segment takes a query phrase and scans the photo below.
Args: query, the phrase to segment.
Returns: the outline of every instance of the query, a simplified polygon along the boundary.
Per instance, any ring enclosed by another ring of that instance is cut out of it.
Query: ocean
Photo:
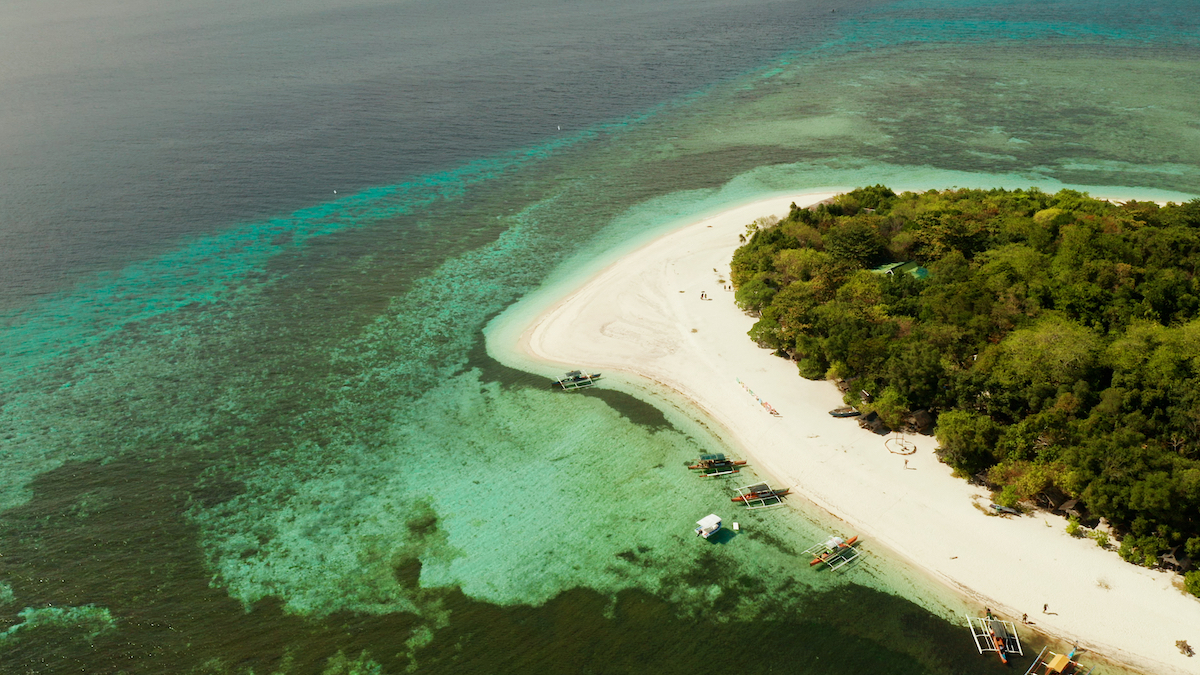
[[[743,668],[790,673],[1002,673],[998,660],[977,655],[958,617],[979,609],[877,548],[843,574],[810,571],[799,551],[842,525],[805,509],[739,514],[746,531],[712,545],[692,535],[693,522],[728,501],[728,485],[698,481],[684,466],[701,453],[728,451],[720,430],[686,407],[639,400],[614,385],[568,395],[548,387],[553,370],[527,372],[502,365],[484,339],[515,305],[552,297],[618,254],[696,217],[778,192],[884,183],[896,188],[1072,186],[1153,200],[1200,195],[1200,22],[1187,2],[840,1],[482,2],[194,2],[178,8],[150,2],[53,0],[0,6],[0,672],[7,673],[724,673]]]

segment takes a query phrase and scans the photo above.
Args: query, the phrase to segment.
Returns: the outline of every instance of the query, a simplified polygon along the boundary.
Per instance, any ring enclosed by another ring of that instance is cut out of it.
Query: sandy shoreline
[[[1064,532],[1064,520],[1040,513],[1018,518],[989,517],[975,504],[990,502],[987,492],[956,478],[932,455],[937,441],[927,437],[907,437],[919,450],[908,457],[890,453],[883,438],[859,429],[853,421],[833,419],[826,412],[842,402],[831,383],[806,381],[798,376],[794,365],[754,346],[745,333],[755,321],[739,311],[719,280],[727,280],[730,259],[745,225],[763,214],[785,215],[790,202],[809,205],[832,193],[810,193],[778,197],[734,208],[671,233],[618,260],[528,324],[519,339],[520,349],[535,361],[554,363],[550,371],[581,365],[605,371],[617,370],[677,391],[724,428],[757,465],[845,522],[859,535],[886,546],[952,588],[968,594],[1013,618],[1028,613],[1039,629],[1141,671],[1159,673],[1200,673],[1200,659],[1182,657],[1174,643],[1181,638],[1200,646],[1200,602],[1173,587],[1175,576],[1129,565],[1086,539],[1073,539]],[[756,395],[782,415],[774,418],[756,401]]]

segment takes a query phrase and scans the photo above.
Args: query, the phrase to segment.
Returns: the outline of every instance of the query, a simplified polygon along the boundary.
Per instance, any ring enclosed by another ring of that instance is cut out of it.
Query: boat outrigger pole
[[[579,370],[575,370],[569,372],[562,378],[552,384],[565,390],[574,390],[593,386],[602,375],[599,373],[590,374],[585,371]]]
[[[805,550],[802,554],[813,556],[809,566],[815,566],[823,564],[833,571],[841,568],[857,559],[862,554],[854,546],[858,539],[857,535],[847,540],[837,536],[831,536],[823,542],[814,545]]]
[[[738,494],[730,499],[734,502],[741,502],[749,509],[759,509],[782,505],[782,497],[790,493],[790,488],[772,488],[766,483],[760,483],[736,488]]]
[[[1057,654],[1044,647],[1024,675],[1089,675],[1095,670],[1094,666],[1085,671],[1083,665],[1073,660],[1076,650],[1072,650],[1070,655]],[[1045,668],[1039,672],[1038,668]]]
[[[980,654],[987,652],[995,652],[1006,665],[1010,654],[1024,655],[1014,622],[994,618],[989,610],[987,617],[975,618],[967,617],[967,623]]]

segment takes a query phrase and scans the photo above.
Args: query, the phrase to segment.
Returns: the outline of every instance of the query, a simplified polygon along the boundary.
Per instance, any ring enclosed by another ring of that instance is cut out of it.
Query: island
[[[1086,536],[1132,563],[1182,572],[1186,591],[1200,597],[1200,592],[1200,434],[1200,200],[1162,206],[1152,202],[1105,202],[1075,191],[957,189],[900,194],[878,185],[857,189],[805,210],[793,205],[785,219],[752,223],[749,241],[732,256],[732,277],[738,305],[759,318],[749,334],[760,344],[797,363],[801,376],[842,381],[846,401],[878,421],[876,429],[928,428],[935,419],[939,456],[959,475],[991,488],[998,508],[1029,510],[1040,508],[1067,513],[1072,536]]]
[[[979,262],[947,250],[939,260],[923,257],[927,241],[915,237],[876,227],[894,220],[879,212],[938,195],[950,205],[958,190],[897,196],[881,188],[838,195],[845,190],[783,194],[736,206],[671,231],[584,279],[557,287],[489,334],[489,349],[508,363],[554,376],[580,364],[604,373],[606,383],[687,415],[696,415],[775,484],[793,487],[789,506],[826,512],[880,554],[906,561],[939,583],[996,612],[1037,622],[1036,629],[1145,673],[1195,673],[1196,661],[1181,654],[1177,640],[1200,645],[1200,601],[1183,592],[1179,574],[1126,562],[1091,538],[1071,536],[1068,519],[1044,511],[1004,517],[988,507],[998,498],[987,485],[962,479],[991,471],[1001,460],[964,464],[976,455],[955,456],[955,438],[943,449],[933,435],[905,435],[905,455],[891,453],[885,436],[828,413],[846,402],[835,381],[853,382],[852,395],[870,394],[870,411],[895,424],[899,413],[922,406],[942,424],[1001,438],[1006,427],[1021,423],[996,416],[985,430],[981,411],[944,405],[939,390],[919,398],[885,372],[875,372],[879,360],[853,341],[863,338],[886,358],[895,339],[883,330],[849,335],[847,354],[868,355],[869,361],[846,360],[803,341],[809,330],[771,309],[793,283],[820,284],[816,261],[829,254],[822,223],[855,221],[832,250],[861,256],[832,296],[866,312],[854,320],[869,328],[890,321],[900,337],[920,336],[919,315],[890,306],[882,294],[872,310],[870,292],[903,293],[914,308],[923,285],[944,287]],[[1010,333],[995,336],[981,325],[982,347],[958,362],[966,370],[981,359],[1006,359],[1006,335],[1036,335],[1055,308],[1039,305],[1041,314],[1009,315]],[[1034,209],[1023,221],[1068,232],[1074,226],[1050,207]],[[1112,383],[1075,394],[1076,378],[1068,393],[1085,397],[1074,414],[1077,421]],[[1184,325],[1141,317],[1137,323],[1148,331],[1175,331]],[[1036,411],[1053,410],[1061,398],[1057,386],[1040,397]],[[918,346],[906,346],[902,356],[922,365],[932,360]],[[1110,208],[1154,214],[1167,209],[1140,203]],[[794,279],[773,278],[776,253]],[[1098,216],[1088,232],[1108,233],[1108,216]],[[1096,353],[1116,339],[1103,332],[1093,339]],[[1083,530],[1099,505],[1090,503],[1078,526]],[[747,267],[745,250],[758,250],[762,259]],[[1025,190],[1028,200],[1052,200],[1058,197]],[[880,268],[895,262],[919,263],[899,271]],[[955,299],[952,311],[967,314],[974,309]],[[1010,491],[1019,512],[1024,493]],[[943,244],[961,234],[947,227]],[[1004,392],[984,389],[994,399],[1004,400]],[[1176,526],[1185,545],[1190,533]],[[815,314],[832,311],[814,303]],[[1034,467],[1037,455],[1023,458]],[[991,247],[971,249],[976,256]]]

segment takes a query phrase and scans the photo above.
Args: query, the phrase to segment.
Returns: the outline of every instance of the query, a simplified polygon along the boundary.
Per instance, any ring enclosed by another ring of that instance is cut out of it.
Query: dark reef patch
[[[193,475],[181,462],[127,460],[69,463],[36,479],[32,501],[4,513],[0,526],[0,576],[12,586],[18,606],[55,607],[94,605],[111,610],[117,627],[93,638],[53,626],[32,629],[7,643],[2,662],[8,672],[66,673],[263,672],[321,674],[333,659],[370,658],[388,673],[402,673],[415,662],[421,673],[681,673],[730,673],[752,662],[779,665],[794,673],[960,673],[1001,672],[974,653],[958,628],[902,599],[862,587],[845,586],[817,595],[784,597],[752,620],[721,620],[714,610],[736,617],[740,603],[762,601],[764,583],[734,572],[716,556],[707,556],[681,576],[668,581],[668,590],[721,588],[715,604],[698,612],[644,591],[626,591],[611,597],[586,589],[568,589],[540,607],[494,605],[469,599],[458,590],[419,589],[422,606],[444,610],[450,624],[433,630],[431,641],[413,650],[405,644],[427,621],[411,613],[373,615],[339,612],[317,620],[285,613],[281,599],[271,597],[247,608],[214,585],[194,526],[183,515],[194,497]],[[395,578],[406,588],[417,589],[422,565],[416,557],[395,562]],[[425,540],[437,536],[437,514],[420,511],[407,526]],[[646,549],[621,553],[621,558],[636,565]],[[9,625],[20,620],[12,609],[3,618]]]

